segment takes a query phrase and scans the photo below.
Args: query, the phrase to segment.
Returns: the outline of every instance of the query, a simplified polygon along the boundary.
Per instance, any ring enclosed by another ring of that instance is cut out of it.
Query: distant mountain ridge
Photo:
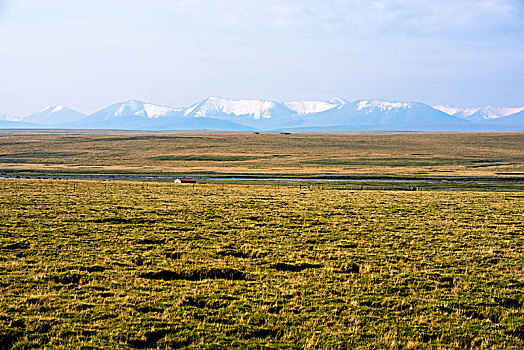
[[[131,100],[121,103],[116,103],[105,108],[89,116],[92,119],[108,120],[120,118],[127,118],[131,117],[140,118],[146,118],[151,119],[164,117],[177,114],[179,112],[183,111],[183,108],[175,108],[167,106],[157,105],[152,104],[136,100]]]
[[[87,116],[84,114],[61,105],[52,105],[47,107],[46,107],[40,111],[23,118],[19,121],[32,123],[36,124],[51,125],[57,125],[69,122],[79,121]]]
[[[524,111],[524,107],[511,108],[503,107],[495,107],[491,106],[475,108],[457,108],[452,106],[446,105],[442,105],[438,106],[433,106],[433,108],[440,110],[447,114],[463,118],[470,120],[475,120],[494,119],[508,116],[516,114],[520,112]]]
[[[161,130],[243,130],[275,131],[282,130],[290,131],[371,130],[500,131],[524,131],[524,107],[510,108],[489,106],[480,108],[463,109],[445,105],[432,106],[418,102],[407,102],[376,100],[358,100],[351,102],[342,98],[335,98],[328,101],[299,101],[285,102],[262,100],[236,100],[219,97],[210,97],[185,108],[179,108],[152,104],[136,100],[131,100],[110,105],[92,114],[86,115],[61,105],[52,105],[23,118],[10,115],[1,115],[0,120],[0,128],[39,128]]]

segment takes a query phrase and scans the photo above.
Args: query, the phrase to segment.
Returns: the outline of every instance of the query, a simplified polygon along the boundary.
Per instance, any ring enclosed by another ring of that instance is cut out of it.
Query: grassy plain
[[[524,134],[432,134],[336,135],[217,134],[94,135],[0,135],[0,176],[19,174],[22,178],[0,178],[0,349],[57,348],[319,348],[515,348],[524,348],[524,199],[522,183],[524,168]],[[370,179],[363,191],[349,183],[326,183],[310,189],[289,181],[272,185],[250,182],[198,183],[195,187],[161,182],[25,179],[23,174],[38,177],[42,174],[181,174],[258,174],[262,176],[359,176],[436,178],[468,177],[492,180],[492,184],[420,184],[422,191],[397,191]]]
[[[192,186],[142,182],[8,179],[0,179],[0,343],[5,348],[210,348],[407,348],[499,348],[520,349],[524,347],[524,194],[515,192],[352,191],[347,188],[305,190],[294,187],[200,184]],[[138,150],[127,150],[138,141],[114,140],[58,136],[46,152],[62,152],[46,159],[55,167],[59,158],[68,163],[109,165],[110,145],[120,145],[117,166],[159,166],[150,157],[197,154],[243,154],[232,142],[212,152],[205,148],[194,150],[196,144],[206,145],[207,140],[170,138],[164,141],[145,139]],[[301,171],[337,169],[328,164],[303,166],[302,160],[317,161],[331,148],[313,136],[303,156],[283,157],[281,166],[271,158],[268,169],[293,169],[299,161]],[[459,138],[473,137],[491,151],[490,159],[510,163],[521,159],[515,145],[523,136],[502,135],[487,139],[477,135]],[[288,154],[278,146],[280,135],[268,135],[266,147],[253,135],[240,135],[241,140],[253,142],[270,154]],[[33,150],[42,140],[15,139],[18,155],[9,159],[24,159],[36,166],[27,150],[19,150],[27,143]],[[378,142],[374,151],[365,151],[372,159],[388,152],[386,142]],[[432,151],[429,146],[416,152],[448,157],[447,145]],[[165,160],[176,170],[179,162],[192,169],[192,159]],[[468,147],[457,152],[459,157],[480,156]],[[514,146],[504,150],[497,148],[497,138],[502,138]],[[463,164],[460,171],[485,172],[490,167],[470,168]],[[158,142],[166,142],[173,149],[157,151]],[[12,155],[15,151],[4,148],[9,140],[3,137],[2,153]],[[436,136],[433,145],[446,141],[446,135]],[[341,155],[335,141],[332,154]],[[442,172],[448,165],[434,168]]]
[[[372,174],[402,176],[489,176],[503,177],[524,175],[524,133],[464,134],[393,134],[373,135],[363,134],[341,135],[295,134],[291,135],[271,134],[240,134],[167,134],[145,135],[8,135],[0,136],[0,170],[25,170],[82,172],[201,173],[240,173],[338,175],[359,174]]]

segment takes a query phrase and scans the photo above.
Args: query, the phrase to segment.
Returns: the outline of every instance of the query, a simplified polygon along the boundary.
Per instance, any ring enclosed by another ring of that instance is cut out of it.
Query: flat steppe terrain
[[[248,134],[244,133],[228,134],[223,133],[193,134],[182,133],[178,134],[130,135],[7,135],[0,137],[0,169],[26,169],[52,171],[101,172],[184,173],[238,173],[344,175],[360,174],[410,176],[495,176],[500,177],[517,176],[524,177],[524,133],[462,134],[409,133],[373,134],[334,134],[330,135],[308,134]]]
[[[180,134],[172,135],[25,135],[0,137],[0,173],[12,178],[0,177],[0,348],[99,349],[247,348],[302,349],[433,349],[496,348],[520,349],[524,348],[524,193],[515,183],[522,183],[524,134],[404,134],[370,135]],[[449,187],[408,191],[392,186],[377,187],[348,184],[306,186],[297,182],[199,182],[194,185],[176,185],[170,182],[146,181],[60,179],[40,174],[176,174],[185,173],[342,176],[364,174],[399,177],[422,176],[483,178],[514,183],[502,188],[480,184],[473,188]]]

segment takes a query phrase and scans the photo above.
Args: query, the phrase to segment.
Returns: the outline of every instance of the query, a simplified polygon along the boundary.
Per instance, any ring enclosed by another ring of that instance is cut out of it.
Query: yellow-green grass
[[[41,170],[94,172],[99,171],[144,172],[165,172],[303,174],[355,174],[439,176],[524,176],[524,133],[448,134],[397,134],[369,135],[365,134],[337,135],[295,134],[291,135],[271,134],[236,134],[105,135],[13,135],[0,137],[0,170]]]
[[[344,189],[308,190],[290,187],[201,184],[190,186],[158,183],[0,179],[0,339],[4,347],[21,348],[229,348],[463,348],[524,348],[524,231],[524,197],[521,193],[358,191]]]

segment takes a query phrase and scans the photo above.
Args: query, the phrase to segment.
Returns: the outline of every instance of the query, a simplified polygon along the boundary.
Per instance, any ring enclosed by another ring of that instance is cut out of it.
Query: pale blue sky
[[[345,0],[206,0],[0,0],[0,113],[26,115],[53,103],[63,104],[87,114],[115,102],[133,99],[174,106],[185,106],[211,95],[235,98],[249,98],[281,100],[328,99],[337,96],[351,100],[377,98],[469,107],[486,105],[507,106],[524,106],[524,0]]]

